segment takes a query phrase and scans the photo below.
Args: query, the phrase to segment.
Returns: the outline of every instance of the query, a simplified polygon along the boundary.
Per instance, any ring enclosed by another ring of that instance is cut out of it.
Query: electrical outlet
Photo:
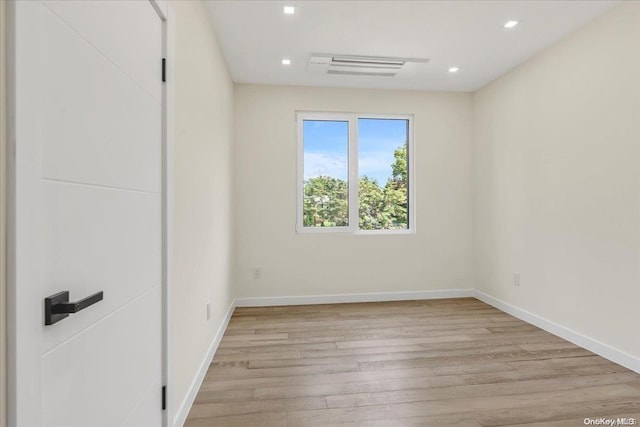
[[[210,320],[211,316],[211,306],[210,302],[207,302],[206,307],[206,319],[209,320]]]
[[[516,286],[520,286],[520,274],[518,273],[513,273],[513,285]]]
[[[253,270],[253,278],[257,280],[257,279],[261,279],[261,273],[262,275],[261,267],[254,267]]]

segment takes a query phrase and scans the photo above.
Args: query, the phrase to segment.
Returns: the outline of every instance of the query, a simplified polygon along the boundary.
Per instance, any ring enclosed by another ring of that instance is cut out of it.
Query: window
[[[412,116],[371,115],[330,113],[298,113],[298,185],[297,228],[298,232],[316,232],[339,231],[368,233],[373,232],[405,232],[414,230],[413,208],[412,155]]]

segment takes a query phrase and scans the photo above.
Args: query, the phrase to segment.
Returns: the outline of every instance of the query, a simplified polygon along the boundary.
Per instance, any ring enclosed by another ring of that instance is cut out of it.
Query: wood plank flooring
[[[504,313],[473,298],[438,300],[248,308],[236,309],[186,422],[186,427],[221,426],[263,427],[278,426],[508,426],[583,426],[585,418],[635,418],[640,424],[640,375]]]

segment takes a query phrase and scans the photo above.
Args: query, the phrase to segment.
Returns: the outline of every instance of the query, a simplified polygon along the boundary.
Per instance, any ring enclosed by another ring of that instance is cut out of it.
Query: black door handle
[[[69,316],[70,313],[75,313],[84,309],[102,300],[103,300],[103,291],[98,292],[83,299],[75,302],[69,302],[69,291],[63,291],[45,298],[45,325],[51,325]]]

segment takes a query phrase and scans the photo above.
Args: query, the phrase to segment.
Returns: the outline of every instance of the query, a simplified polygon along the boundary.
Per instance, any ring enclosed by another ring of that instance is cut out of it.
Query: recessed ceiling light
[[[291,15],[295,14],[295,7],[293,6],[284,6],[283,9],[283,13],[286,14]]]
[[[457,67],[450,67],[448,70],[449,73],[455,73],[459,71],[459,68]]]
[[[504,24],[504,28],[511,29],[517,26],[519,22],[520,21],[514,20],[510,20]]]
[[[285,59],[282,59],[281,63],[283,64],[281,65],[289,65],[291,64],[291,60],[287,58],[283,58]]]

